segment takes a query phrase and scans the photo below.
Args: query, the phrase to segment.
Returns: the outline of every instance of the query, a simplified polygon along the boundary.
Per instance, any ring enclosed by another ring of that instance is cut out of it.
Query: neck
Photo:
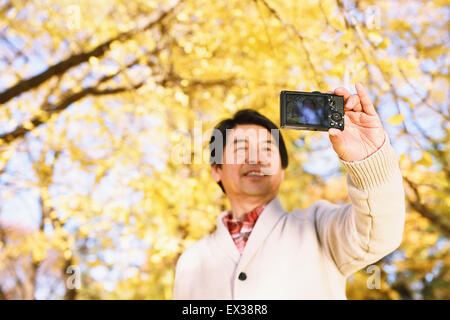
[[[230,202],[233,219],[242,220],[245,213],[249,212],[255,208],[266,204],[276,197],[276,195],[271,194],[266,196],[251,197],[245,196],[246,197],[233,196],[228,198]]]

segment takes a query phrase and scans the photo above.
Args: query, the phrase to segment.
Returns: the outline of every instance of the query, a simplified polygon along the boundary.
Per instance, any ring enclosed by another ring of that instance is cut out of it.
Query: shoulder
[[[320,199],[322,200],[318,200],[311,205],[315,211],[322,210],[334,210],[342,206],[342,204],[336,204],[324,199]]]
[[[318,209],[327,208],[332,208],[336,205],[326,200],[321,199],[314,202],[304,209],[301,209],[297,208],[290,212],[289,215],[296,218],[303,218],[314,214]]]
[[[317,213],[317,212],[330,211],[334,211],[341,208],[351,205],[351,203],[343,203],[345,202],[338,203],[334,203],[324,199],[320,199],[322,200],[318,200],[311,205],[311,209]]]
[[[207,247],[207,243],[210,241],[211,235],[209,235],[187,246],[184,252],[182,253],[177,262],[177,269],[183,268],[184,269],[194,269],[198,266],[200,262],[200,258],[203,254]]]
[[[316,201],[304,209],[295,209],[288,215],[294,219],[307,220],[314,221],[319,216],[323,214],[329,214],[338,211],[338,209],[351,204],[336,204],[324,199]]]

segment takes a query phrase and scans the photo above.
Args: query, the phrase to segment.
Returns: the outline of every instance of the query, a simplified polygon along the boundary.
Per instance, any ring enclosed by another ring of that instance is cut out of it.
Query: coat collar
[[[258,218],[248,240],[242,255],[241,256],[233,241],[229,231],[223,223],[222,218],[231,211],[228,210],[222,212],[217,218],[217,228],[213,235],[219,247],[240,267],[245,266],[254,255],[263,242],[280,218],[284,215],[285,211],[277,195],[265,207],[263,211]]]

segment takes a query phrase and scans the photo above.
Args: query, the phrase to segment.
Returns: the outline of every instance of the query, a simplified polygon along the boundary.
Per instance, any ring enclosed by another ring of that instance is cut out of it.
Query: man
[[[177,263],[174,292],[174,299],[346,299],[345,290],[346,278],[353,273],[375,262],[395,250],[401,244],[405,214],[404,191],[397,157],[384,130],[366,89],[362,85],[356,84],[357,94],[352,95],[344,88],[338,88],[333,92],[344,97],[345,130],[328,129],[330,141],[342,164],[348,170],[347,181],[350,204],[337,205],[321,199],[304,210],[285,211],[277,196],[288,162],[286,150],[283,139],[272,122],[255,111],[247,110],[238,112],[233,118],[222,121],[216,129],[229,132],[223,136],[223,149],[216,149],[212,154],[212,176],[226,194],[231,205],[231,210],[223,212],[217,217],[217,228],[215,232],[195,243],[184,252]],[[262,131],[266,133],[255,137],[245,133],[252,130]],[[255,156],[255,150],[267,152],[270,156],[264,157]],[[234,161],[241,151],[245,151],[244,161]]]

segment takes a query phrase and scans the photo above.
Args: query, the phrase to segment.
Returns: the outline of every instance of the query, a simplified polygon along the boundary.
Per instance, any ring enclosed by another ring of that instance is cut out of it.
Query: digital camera
[[[290,91],[281,91],[280,96],[280,128],[319,131],[328,131],[329,128],[336,128],[344,131],[344,101],[342,96],[326,93],[321,93],[317,91],[310,92]]]

